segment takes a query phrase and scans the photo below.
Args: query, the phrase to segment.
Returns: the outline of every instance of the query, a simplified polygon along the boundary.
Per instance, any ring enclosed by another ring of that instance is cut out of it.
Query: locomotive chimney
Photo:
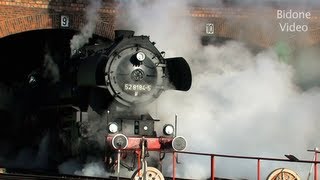
[[[115,30],[115,40],[119,39],[132,37],[134,35],[134,31],[128,30]]]

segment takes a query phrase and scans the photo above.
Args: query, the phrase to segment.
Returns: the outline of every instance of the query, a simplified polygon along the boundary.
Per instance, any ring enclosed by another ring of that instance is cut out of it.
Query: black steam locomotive
[[[82,48],[75,54],[72,60],[74,62],[78,62],[76,73],[76,82],[78,88],[85,87],[90,87],[96,89],[95,93],[101,95],[97,98],[102,98],[102,103],[88,103],[95,111],[106,110],[104,118],[107,131],[105,134],[105,163],[108,170],[113,171],[121,165],[131,170],[135,169],[135,162],[131,165],[127,164],[128,155],[134,155],[130,158],[139,157],[145,158],[146,154],[146,150],[163,150],[168,149],[183,150],[186,146],[186,142],[184,138],[174,134],[174,125],[165,125],[162,135],[158,135],[154,128],[154,124],[157,120],[153,119],[145,110],[145,106],[160,96],[163,91],[171,89],[186,91],[190,89],[192,80],[190,68],[187,62],[182,57],[170,58],[164,58],[162,53],[155,47],[155,43],[150,41],[148,36],[134,36],[134,31],[128,31],[120,30],[115,32],[115,41],[107,47],[96,45]],[[120,156],[116,150],[134,150],[130,153],[124,153]],[[90,127],[90,123],[82,128],[82,132],[87,132],[86,128]],[[88,136],[84,133],[82,133],[84,138]],[[146,163],[140,166],[146,168]]]
[[[52,150],[50,157],[56,161],[60,162],[71,156],[83,159],[89,155],[104,155],[107,170],[113,172],[121,165],[131,170],[136,169],[135,163],[128,165],[129,157],[146,157],[146,150],[161,150],[168,149],[183,150],[186,145],[185,139],[175,134],[173,125],[166,125],[161,133],[154,130],[154,123],[159,120],[153,119],[145,110],[146,105],[158,98],[163,91],[172,89],[173,90],[187,91],[191,86],[192,79],[189,65],[183,57],[164,58],[164,52],[159,52],[154,43],[150,41],[149,36],[135,36],[133,31],[116,30],[114,42],[102,42],[85,46],[73,52],[71,58],[60,67],[60,80],[56,83],[49,83],[47,79],[42,76],[43,69],[36,69],[30,73],[24,87],[24,92],[31,92],[40,96],[37,108],[30,113],[30,117],[25,118],[26,123],[50,128],[53,146],[64,148],[59,150]],[[122,152],[120,158],[117,150],[132,150],[132,152]],[[139,167],[143,167],[143,160]],[[34,123],[34,119],[40,121]]]

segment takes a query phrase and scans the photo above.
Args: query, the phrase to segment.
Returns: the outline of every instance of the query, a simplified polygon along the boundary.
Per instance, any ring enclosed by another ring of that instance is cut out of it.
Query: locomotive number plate
[[[145,84],[144,85],[140,84],[124,84],[124,90],[129,91],[151,91],[151,85]]]

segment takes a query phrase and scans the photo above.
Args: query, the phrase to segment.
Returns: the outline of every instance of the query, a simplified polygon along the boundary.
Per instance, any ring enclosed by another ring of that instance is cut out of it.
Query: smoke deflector
[[[169,80],[174,86],[176,90],[184,91],[188,91],[191,87],[192,81],[192,77],[190,68],[187,62],[184,58],[180,57],[177,57],[173,58],[168,58],[166,59],[167,63],[167,68],[169,76]]]

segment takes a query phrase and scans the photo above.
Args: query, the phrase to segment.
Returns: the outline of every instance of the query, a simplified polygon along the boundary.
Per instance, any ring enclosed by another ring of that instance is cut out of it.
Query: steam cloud
[[[70,160],[65,162],[58,167],[60,173],[67,174],[72,174],[81,176],[85,176],[104,177],[109,177],[109,175],[106,171],[105,173],[104,164],[101,160],[92,159],[87,163],[83,165],[83,164],[73,159]]]
[[[45,56],[43,66],[44,67],[43,74],[42,73],[43,78],[50,79],[54,83],[58,82],[60,78],[59,69],[58,65],[55,63],[50,54],[51,53],[46,53]]]
[[[117,18],[118,27],[135,30],[137,34],[148,34],[152,39],[156,40],[158,48],[166,51],[166,56],[181,56],[189,60],[193,73],[193,86],[189,92],[168,91],[162,94],[158,100],[150,106],[150,112],[157,115],[162,124],[172,123],[175,114],[179,115],[179,134],[186,137],[189,146],[187,150],[201,152],[274,157],[282,158],[284,154],[295,154],[298,158],[312,160],[313,155],[305,151],[319,145],[320,134],[317,132],[320,127],[318,108],[320,104],[320,92],[315,79],[318,75],[317,70],[305,68],[319,64],[308,53],[300,52],[300,57],[292,57],[292,61],[288,63],[283,62],[272,48],[268,49],[257,54],[253,54],[245,45],[239,42],[230,41],[220,47],[210,46],[200,46],[199,35],[192,30],[196,24],[183,15],[187,13],[187,4],[192,1],[160,1],[144,2],[131,1],[120,5],[127,10]],[[218,159],[216,163],[217,176],[223,177],[256,179],[255,170],[256,161],[250,161]],[[208,158],[198,158],[193,156],[181,155],[182,164],[178,166],[178,176],[187,178],[204,179],[210,176],[210,162]],[[303,164],[292,164],[263,162],[263,179],[274,169],[280,167],[288,167],[298,172],[303,179],[307,177],[307,172],[311,166]],[[306,71],[314,75],[308,79],[308,87],[303,87]],[[165,170],[167,175],[171,174],[170,160]],[[298,61],[306,58],[311,60],[303,61],[303,65]],[[319,58],[319,51],[313,51]]]
[[[86,9],[85,15],[87,23],[81,28],[80,33],[74,36],[73,37],[70,42],[71,54],[74,54],[75,50],[77,50],[83,46],[85,44],[89,42],[89,40],[92,36],[95,30],[97,21],[99,20],[99,15],[98,11],[101,7],[102,5],[102,1],[100,0],[90,0],[89,3],[88,7]]]
[[[84,45],[89,42],[89,40],[92,36],[95,30],[97,22],[99,19],[99,14],[98,12],[102,5],[102,0],[90,0],[87,8],[85,13],[86,19],[86,23],[82,28],[79,34],[76,35],[71,39],[70,44],[71,54],[75,54],[73,53]],[[75,160],[71,159],[71,160],[65,162],[59,166],[59,171],[60,173],[80,175],[88,176],[107,177],[110,175],[105,171],[103,166],[103,162],[96,160],[90,160],[85,164],[80,163]],[[92,121],[88,124],[90,125],[89,136],[90,140],[96,141],[99,145],[97,146],[102,146],[105,133],[103,127],[99,126],[102,124],[100,118],[102,118],[97,116],[92,118],[97,121]],[[95,133],[92,132],[95,131]]]

